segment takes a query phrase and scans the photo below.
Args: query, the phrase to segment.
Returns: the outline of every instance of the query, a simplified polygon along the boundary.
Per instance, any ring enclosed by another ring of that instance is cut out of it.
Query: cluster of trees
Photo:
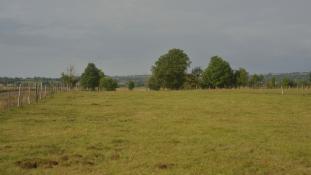
[[[199,67],[194,68],[189,74],[188,69],[191,63],[189,56],[182,50],[178,49],[172,49],[159,58],[152,67],[152,74],[149,79],[147,85],[151,90],[170,89],[174,90],[185,89],[204,89],[209,88],[213,89],[218,88],[234,88],[247,87],[256,88],[265,87],[269,88],[284,87],[294,87],[302,84],[306,85],[307,83],[311,84],[311,72],[308,77],[308,82],[297,82],[286,77],[281,80],[278,80],[274,77],[268,79],[263,75],[250,75],[245,68],[240,68],[237,70],[233,70],[228,62],[218,56],[212,57],[208,65],[204,70]],[[66,73],[62,73],[61,80],[64,84],[68,85],[70,88],[74,87],[78,84],[84,89],[90,90],[101,89],[109,91],[114,91],[118,86],[118,82],[109,76],[106,76],[102,70],[97,68],[94,63],[89,63],[80,77],[75,76],[74,69],[71,65],[68,69]],[[126,84],[129,90],[133,90],[136,85],[134,81],[130,80]]]
[[[215,56],[211,58],[207,68],[203,69],[203,70],[199,67],[193,69],[191,73],[187,73],[187,71],[191,63],[191,62],[188,56],[183,50],[177,49],[171,49],[165,54],[160,57],[155,63],[151,70],[152,74],[148,82],[148,87],[153,90],[166,89],[171,89],[176,90],[181,89],[218,88],[234,88],[247,87],[256,88],[263,87],[274,88],[282,86],[285,87],[293,87],[299,84],[285,77],[281,82],[277,82],[275,78],[270,79],[266,80],[264,76],[255,74],[251,76],[244,67],[237,70],[233,70],[228,62],[219,56]],[[311,83],[311,72],[309,76],[309,80]]]
[[[231,68],[229,63],[224,60],[220,57],[216,56],[212,57],[210,62],[207,68],[203,70],[199,67],[193,69],[189,75],[186,70],[190,67],[191,62],[187,54],[183,50],[177,49],[170,49],[167,54],[163,55],[157,60],[155,64],[152,68],[152,75],[149,80],[148,84],[149,88],[154,90],[165,89],[187,89],[210,88],[225,88],[247,86],[249,74],[245,69],[241,68],[235,71]]]
[[[118,86],[118,85],[117,81],[112,79],[111,77],[105,76],[104,72],[100,69],[98,69],[94,63],[89,63],[80,77],[75,76],[74,72],[74,68],[71,66],[68,68],[67,73],[62,73],[61,77],[61,81],[66,85],[68,85],[71,89],[79,84],[81,88],[88,90],[103,89],[109,91],[115,91]]]
[[[100,69],[98,69],[94,63],[89,63],[80,77],[75,76],[74,70],[74,66],[71,66],[67,69],[67,73],[62,73],[61,77],[61,81],[66,85],[72,88],[78,85],[78,84],[84,89],[89,90],[93,90],[98,89],[98,90],[102,89],[108,91],[114,91],[119,87],[117,81],[110,77],[105,75],[103,71]],[[131,79],[128,83],[128,88],[129,90],[133,90],[135,88],[135,84]]]

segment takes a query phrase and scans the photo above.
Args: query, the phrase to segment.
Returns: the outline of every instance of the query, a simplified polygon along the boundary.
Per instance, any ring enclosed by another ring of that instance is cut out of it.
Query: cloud
[[[70,64],[76,65],[77,72],[82,72],[85,65],[89,62],[94,62],[108,74],[116,75],[137,74],[148,74],[151,66],[157,58],[171,48],[180,48],[185,50],[191,58],[194,66],[207,66],[210,56],[217,55],[222,56],[230,62],[234,68],[243,67],[254,73],[305,71],[311,71],[311,23],[309,19],[311,0],[299,0],[295,1],[287,0],[264,0],[260,1],[238,0],[233,1],[225,0],[130,0],[91,0],[87,1],[79,0],[29,0],[25,1],[11,0],[0,0],[0,76],[50,76],[57,77]]]

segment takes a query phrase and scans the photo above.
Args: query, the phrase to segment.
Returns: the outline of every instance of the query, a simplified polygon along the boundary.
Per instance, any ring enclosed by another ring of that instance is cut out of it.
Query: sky
[[[206,69],[211,56],[217,55],[222,57],[229,62],[234,70],[244,66],[250,73],[265,73],[306,72],[311,71],[311,0],[305,0],[149,0],[26,0],[0,0],[0,76],[19,77],[31,77],[35,76],[58,77],[70,65],[74,66],[77,74],[82,73],[88,62],[93,62],[108,75],[129,75],[150,74],[150,68],[158,58],[172,48],[179,48],[184,50],[192,60],[191,68],[199,66]]]

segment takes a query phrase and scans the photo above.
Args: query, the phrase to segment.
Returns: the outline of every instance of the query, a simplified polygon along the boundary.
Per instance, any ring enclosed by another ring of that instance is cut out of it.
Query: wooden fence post
[[[28,95],[27,100],[29,105],[31,103],[30,99],[31,93],[31,88],[29,84],[28,87]]]
[[[17,101],[18,99],[17,106],[18,107],[22,106],[21,105],[20,101],[21,93],[21,83],[18,88],[18,97]]]
[[[9,88],[8,93],[8,108],[10,108],[11,99],[10,90]]]
[[[39,98],[41,101],[42,97],[42,81],[40,84],[40,91]]]
[[[38,86],[36,82],[35,84],[35,93],[36,103],[37,103],[39,98],[38,95]]]
[[[44,97],[46,98],[47,93],[46,84],[45,86]]]

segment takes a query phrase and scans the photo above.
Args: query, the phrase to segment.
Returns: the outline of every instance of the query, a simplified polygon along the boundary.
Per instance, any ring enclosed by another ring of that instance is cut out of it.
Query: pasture
[[[75,92],[61,93],[43,100],[38,104],[34,104],[0,113],[0,175],[36,174],[72,174],[117,175],[121,174],[130,175],[149,174],[184,175],[241,175],[245,174],[254,175],[278,175],[289,174],[294,175],[311,174],[311,95],[310,90],[305,90],[305,96],[297,89],[288,90],[282,97],[279,90],[255,90],[244,89],[240,90],[209,90],[149,92],[145,91],[89,92]]]

